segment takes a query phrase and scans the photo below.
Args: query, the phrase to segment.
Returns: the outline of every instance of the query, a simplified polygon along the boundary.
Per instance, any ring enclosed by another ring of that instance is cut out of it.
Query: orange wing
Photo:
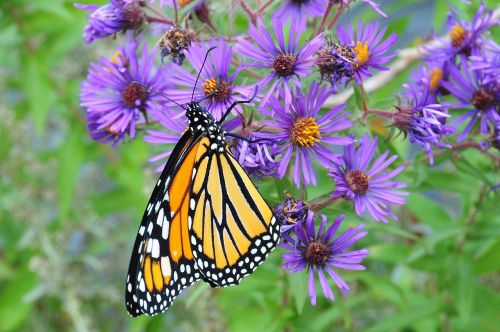
[[[238,284],[243,277],[253,272],[257,266],[261,264],[276,245],[279,239],[279,226],[273,213],[243,169],[227,149],[221,153],[208,150],[209,144],[202,144],[198,149],[191,190],[191,199],[193,203],[190,207],[189,214],[189,219],[192,238],[193,252],[198,267],[204,276],[204,280],[210,283],[213,287],[226,286]]]
[[[169,307],[176,296],[185,288],[202,277],[193,259],[192,247],[189,240],[188,215],[190,199],[191,176],[200,142],[195,140],[188,130],[176,146],[154,190],[143,217],[132,253],[126,287],[126,305],[129,313],[133,316],[138,316],[142,314],[153,315],[163,312]]]

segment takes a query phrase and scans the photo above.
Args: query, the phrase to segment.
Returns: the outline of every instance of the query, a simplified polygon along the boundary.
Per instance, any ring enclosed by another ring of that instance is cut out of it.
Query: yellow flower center
[[[355,51],[357,57],[357,61],[354,68],[358,68],[362,66],[367,63],[367,62],[370,58],[370,54],[368,44],[368,42],[361,43],[359,40],[354,47],[354,53]]]
[[[457,24],[452,27],[450,32],[449,33],[452,45],[455,47],[460,47],[464,43],[467,32],[463,27],[458,24]]]
[[[204,94],[207,95],[212,94],[214,100],[220,102],[227,101],[231,92],[231,88],[230,84],[223,80],[218,80],[213,78],[206,80],[203,84]]]
[[[123,55],[123,53],[117,50],[116,50],[109,60],[114,64],[121,67],[122,66],[127,66],[127,63],[125,58]],[[111,69],[105,66],[102,68],[109,73],[111,73]]]
[[[179,3],[181,7],[183,7],[187,5],[193,1],[191,0],[178,0],[178,4]]]
[[[123,56],[121,51],[116,50],[113,55],[110,59],[111,62],[115,64],[118,64],[119,60],[121,60]]]
[[[310,147],[319,141],[320,135],[320,127],[316,122],[314,118],[307,118],[303,117],[296,120],[292,127],[291,131],[290,136],[291,141],[296,145],[303,147]]]
[[[217,80],[213,78],[212,79],[206,80],[203,84],[204,91],[205,95],[207,95],[211,93],[213,93],[217,86]]]
[[[431,71],[430,76],[430,86],[429,90],[431,91],[435,90],[438,86],[440,82],[443,77],[443,73],[441,69],[439,68],[435,68]]]

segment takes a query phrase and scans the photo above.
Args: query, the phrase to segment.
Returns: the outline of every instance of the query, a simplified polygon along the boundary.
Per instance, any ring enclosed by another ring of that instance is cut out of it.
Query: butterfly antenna
[[[193,102],[194,98],[194,94],[197,84],[198,81],[205,64],[206,61],[210,52],[216,48],[216,46],[212,46],[214,47],[209,48],[206,53],[205,57],[200,70],[198,73],[195,83],[194,88],[193,86],[192,97],[191,102]]]
[[[164,94],[159,91],[149,88],[140,83],[136,81],[132,81],[131,84],[139,85],[140,86],[145,89],[148,93],[151,92],[152,92],[161,96],[172,102],[183,109],[185,109],[184,107],[174,100],[168,97],[168,96]]]

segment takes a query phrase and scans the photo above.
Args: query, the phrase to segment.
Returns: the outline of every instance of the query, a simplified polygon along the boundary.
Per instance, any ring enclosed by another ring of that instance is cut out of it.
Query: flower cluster
[[[430,54],[425,59],[424,63],[413,77],[413,81],[420,85],[420,96],[427,95],[426,100],[422,97],[415,99],[415,86],[410,89],[408,99],[414,100],[416,105],[420,104],[422,111],[414,113],[422,120],[409,126],[410,130],[418,133],[421,137],[410,134],[410,140],[423,146],[429,154],[429,158],[432,163],[432,155],[430,151],[430,146],[453,147],[449,144],[442,142],[444,136],[459,132],[457,143],[478,134],[482,135],[484,143],[494,136],[500,121],[500,90],[498,84],[500,77],[499,63],[500,59],[500,46],[488,36],[491,27],[500,23],[498,19],[494,18],[491,10],[482,2],[478,10],[470,22],[459,19],[456,13],[450,13],[447,21],[448,35],[446,39],[436,37],[437,42],[423,48]],[[491,144],[482,144],[485,149],[495,146]],[[465,111],[461,115],[459,110]],[[453,120],[449,121],[450,116]]]
[[[489,28],[498,23],[483,3],[470,24],[451,15],[448,21],[449,37],[433,44],[432,55],[411,76],[411,84],[403,84],[405,91],[392,111],[371,109],[368,97],[370,83],[377,80],[377,73],[389,70],[398,36],[380,21],[338,25],[339,16],[349,14],[348,8],[354,1],[303,0],[286,0],[275,6],[267,1],[254,10],[241,1],[242,10],[248,14],[248,30],[237,36],[219,34],[221,27],[212,24],[211,2],[187,0],[140,1],[134,0],[111,0],[103,6],[76,4],[88,12],[88,23],[84,30],[84,38],[87,43],[113,36],[126,36],[114,54],[91,64],[81,88],[81,105],[84,110],[90,135],[94,140],[115,146],[143,131],[143,139],[161,151],[149,159],[161,171],[175,144],[188,128],[184,105],[194,101],[206,109],[216,121],[222,122],[229,148],[222,153],[232,154],[247,174],[261,182],[273,176],[285,199],[273,209],[281,225],[284,269],[295,272],[307,269],[309,276],[309,292],[311,303],[316,304],[315,276],[318,276],[324,295],[329,299],[334,299],[328,280],[328,275],[343,293],[348,293],[349,287],[339,274],[339,270],[361,270],[368,250],[349,249],[367,234],[362,224],[336,235],[345,216],[339,214],[329,226],[325,216],[319,217],[318,211],[332,204],[352,210],[357,217],[385,223],[398,219],[397,212],[406,202],[406,185],[396,179],[405,169],[388,150],[381,154],[377,134],[384,135],[383,130],[376,132],[368,122],[373,114],[384,117],[412,143],[422,148],[433,165],[435,149],[453,147],[452,136],[459,131],[457,142],[476,134],[482,134],[481,149],[498,148],[500,144],[499,87],[500,47],[487,34]],[[148,27],[163,33],[153,49],[146,46]],[[311,187],[324,181],[329,191],[307,200]],[[361,102],[358,110],[338,93],[348,94],[353,87]],[[363,0],[383,17],[387,16],[374,1]],[[293,198],[288,192],[299,192],[301,199]],[[458,115],[455,109],[466,111]]]

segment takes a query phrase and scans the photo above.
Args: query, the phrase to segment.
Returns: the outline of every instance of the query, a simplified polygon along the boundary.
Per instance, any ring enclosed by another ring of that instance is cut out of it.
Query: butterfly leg
[[[257,143],[262,141],[266,141],[274,143],[278,143],[276,140],[268,138],[261,138],[252,140],[247,137],[238,134],[232,133],[226,133],[225,136],[233,137],[248,142],[249,144],[253,143]]]
[[[226,118],[237,105],[242,104],[251,103],[255,97],[257,93],[258,89],[258,87],[256,84],[254,91],[254,92],[250,99],[246,100],[242,100],[234,101],[227,110],[218,122],[220,124],[222,124]]]

